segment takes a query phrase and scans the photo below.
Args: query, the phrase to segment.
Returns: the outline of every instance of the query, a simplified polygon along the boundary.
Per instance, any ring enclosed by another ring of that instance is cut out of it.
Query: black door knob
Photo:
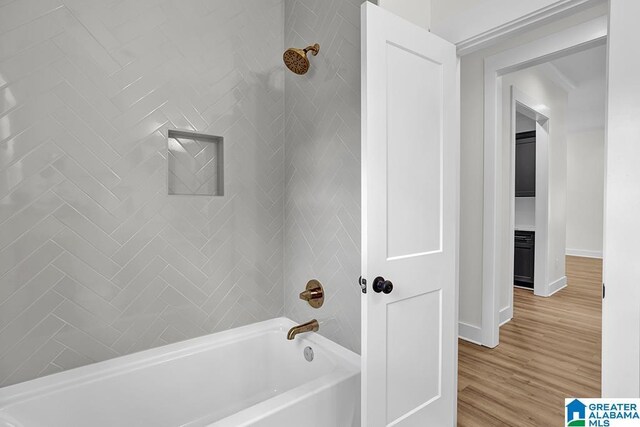
[[[379,276],[374,279],[372,286],[374,291],[377,293],[384,292],[382,293],[388,294],[392,292],[393,288],[393,284],[390,280],[385,280],[384,278]]]

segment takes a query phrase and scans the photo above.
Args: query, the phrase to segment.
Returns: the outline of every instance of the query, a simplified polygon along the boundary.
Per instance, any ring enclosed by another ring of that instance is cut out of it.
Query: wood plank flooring
[[[547,427],[564,425],[564,397],[600,397],[601,349],[601,260],[567,256],[566,265],[568,286],[549,298],[535,297],[531,291],[515,288],[514,293],[514,318],[500,329],[500,343],[494,350],[459,340],[458,427],[503,426],[524,426]]]

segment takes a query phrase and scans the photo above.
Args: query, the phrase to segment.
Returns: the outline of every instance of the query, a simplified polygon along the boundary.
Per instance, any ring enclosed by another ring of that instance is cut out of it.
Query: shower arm
[[[310,50],[313,56],[317,56],[317,55],[319,52],[320,47],[318,43],[309,46],[303,49],[306,55]]]

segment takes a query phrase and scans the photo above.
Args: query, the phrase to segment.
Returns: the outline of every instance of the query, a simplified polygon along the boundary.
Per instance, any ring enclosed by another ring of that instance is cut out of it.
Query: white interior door
[[[369,2],[362,5],[362,107],[363,115],[362,166],[363,210],[362,251],[363,276],[367,281],[367,291],[363,296],[363,388],[363,426],[455,426],[456,408],[457,323],[457,234],[458,214],[459,98],[456,50],[453,45]]]

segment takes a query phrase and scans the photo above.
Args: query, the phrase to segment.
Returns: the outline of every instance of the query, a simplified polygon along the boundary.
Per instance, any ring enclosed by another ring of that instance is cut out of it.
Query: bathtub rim
[[[61,390],[74,387],[100,379],[128,373],[147,366],[152,366],[201,352],[207,350],[241,341],[270,332],[276,333],[281,332],[284,340],[286,331],[297,323],[287,317],[280,317],[169,344],[67,370],[53,374],[0,388],[0,413],[11,406]],[[316,345],[326,350],[344,363],[346,370],[355,374],[360,372],[360,356],[323,336],[317,333],[309,333],[295,339]]]

